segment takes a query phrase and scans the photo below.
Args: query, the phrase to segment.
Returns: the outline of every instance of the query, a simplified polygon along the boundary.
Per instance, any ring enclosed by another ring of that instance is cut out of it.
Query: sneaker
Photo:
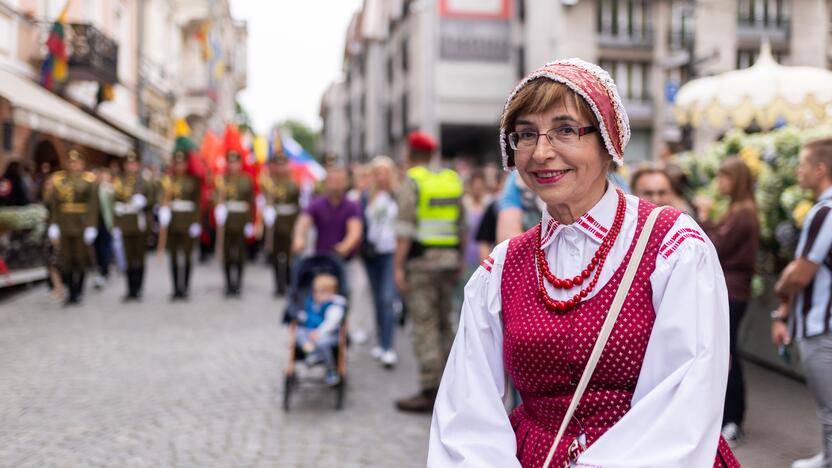
[[[356,329],[350,333],[351,339],[357,344],[362,344],[368,341],[369,337],[366,331],[362,329]]]
[[[331,386],[336,386],[341,382],[341,378],[339,374],[334,370],[327,370],[325,380],[326,385]]]
[[[392,368],[397,362],[397,355],[395,351],[391,350],[386,350],[388,351],[384,351],[380,358],[381,363],[387,368]]]
[[[742,429],[737,423],[730,422],[724,425],[721,432],[723,437],[731,448],[736,448],[743,440],[745,435]]]
[[[830,460],[824,458],[824,453],[822,452],[810,458],[798,460],[792,463],[791,468],[826,468],[830,466]]]
[[[379,346],[376,346],[372,348],[370,353],[373,358],[377,360],[381,359],[385,351]]]

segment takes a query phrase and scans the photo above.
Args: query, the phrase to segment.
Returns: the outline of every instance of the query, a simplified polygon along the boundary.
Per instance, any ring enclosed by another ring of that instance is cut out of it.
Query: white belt
[[[298,210],[296,205],[292,204],[279,204],[275,205],[276,215],[284,215],[284,216],[296,214]]]
[[[177,212],[190,212],[195,211],[196,205],[193,201],[185,200],[173,200],[171,203],[171,207],[172,211]]]
[[[244,201],[228,201],[227,204],[228,211],[234,213],[246,213],[249,209],[249,203]]]
[[[120,202],[114,202],[114,211],[116,215],[121,216],[133,214],[136,214],[138,211],[132,204]]]

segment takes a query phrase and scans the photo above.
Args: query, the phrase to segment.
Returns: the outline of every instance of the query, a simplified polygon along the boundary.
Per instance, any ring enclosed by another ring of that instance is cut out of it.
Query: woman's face
[[[725,174],[720,173],[717,177],[717,187],[721,195],[726,196],[730,196],[732,189],[732,185],[730,177]]]
[[[514,162],[521,178],[548,206],[565,205],[577,208],[586,204],[589,197],[603,192],[611,159],[609,155],[600,143],[600,133],[596,131],[582,136],[575,142],[567,144],[556,141],[555,147],[550,143],[544,134],[550,130],[566,126],[577,127],[592,126],[591,122],[581,118],[577,108],[571,99],[566,99],[564,105],[556,106],[545,112],[534,114],[521,114],[516,120],[513,131],[535,131],[541,134],[534,149],[524,151],[514,150]]]
[[[385,190],[390,188],[391,172],[389,168],[383,165],[377,165],[372,168],[372,176],[375,181],[375,186],[379,189]]]

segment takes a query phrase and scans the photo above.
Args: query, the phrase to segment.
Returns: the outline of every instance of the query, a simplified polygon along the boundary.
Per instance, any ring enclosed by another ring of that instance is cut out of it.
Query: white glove
[[[139,193],[135,193],[131,198],[131,203],[133,207],[137,210],[141,210],[147,206],[147,198],[143,195]]]
[[[159,208],[158,214],[159,222],[162,227],[167,227],[170,223],[172,216],[171,210],[168,206],[164,206]]]
[[[214,209],[214,214],[217,226],[224,226],[227,219],[228,214],[228,210],[225,204],[218,204]]]
[[[189,227],[189,234],[191,238],[198,238],[201,233],[202,229],[200,224],[198,223],[192,223]]]
[[[98,232],[97,228],[93,227],[86,227],[83,233],[84,243],[87,245],[92,245],[96,238],[97,238]]]
[[[268,227],[272,227],[276,219],[277,215],[276,209],[272,206],[266,206],[263,210],[263,216],[264,224]]]
[[[254,227],[252,223],[249,222],[244,225],[244,233],[245,237],[250,238],[254,236]]]
[[[53,223],[49,225],[47,232],[48,238],[52,241],[58,241],[60,238],[61,233],[60,229],[58,225]]]
[[[122,238],[122,232],[120,228],[116,227],[114,227],[111,231],[111,233],[112,237],[116,240],[121,240]]]
[[[263,210],[266,204],[266,199],[264,195],[262,194],[258,194],[255,200],[257,208],[260,210]]]

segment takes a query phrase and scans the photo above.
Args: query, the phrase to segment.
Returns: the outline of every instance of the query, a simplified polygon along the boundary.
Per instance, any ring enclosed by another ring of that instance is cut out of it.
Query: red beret
[[[429,134],[419,131],[413,131],[408,136],[408,143],[411,149],[432,152],[438,148],[438,144]]]

